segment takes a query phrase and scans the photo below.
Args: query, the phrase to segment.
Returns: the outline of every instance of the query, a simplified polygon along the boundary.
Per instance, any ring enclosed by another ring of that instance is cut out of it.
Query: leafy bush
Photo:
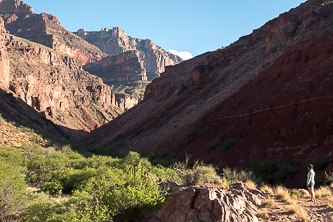
[[[222,179],[217,175],[215,169],[210,165],[205,166],[201,163],[197,162],[194,165],[192,169],[188,169],[186,164],[178,162],[179,163],[175,163],[173,167],[178,174],[179,177],[181,178],[184,185],[203,185],[206,183],[215,183],[220,184],[222,183]]]
[[[217,140],[215,141],[210,144],[209,144],[208,148],[210,149],[208,150],[213,150],[218,147],[221,143],[221,141],[219,140]]]
[[[225,152],[232,148],[237,142],[239,140],[231,138],[230,138],[226,140],[221,144],[222,151],[223,150]]]
[[[333,173],[327,174],[325,171],[325,175],[322,180],[322,183],[326,185],[330,185],[333,184]]]
[[[223,177],[231,181],[244,182],[244,183],[247,181],[254,181],[257,179],[252,171],[247,171],[240,169],[233,169],[226,167],[227,168],[223,169]]]
[[[290,191],[290,196],[297,199],[297,198],[301,198],[303,196],[301,194],[298,190],[294,189]]]
[[[270,157],[262,161],[256,160],[251,160],[249,163],[250,169],[254,172],[257,177],[261,178],[263,182],[270,183],[275,183],[277,184],[286,182],[289,179],[293,176],[296,171],[296,169],[292,166],[285,164],[280,163],[277,159],[271,158]]]
[[[189,144],[189,140],[188,140],[187,136],[185,136],[181,137],[177,142],[177,145],[183,147],[184,147]]]
[[[26,191],[27,185],[24,180],[24,178],[19,171],[15,170],[14,166],[11,165],[5,162],[4,159],[0,159],[0,221],[6,221],[6,218],[10,216],[19,216],[21,212],[25,209],[27,201]]]

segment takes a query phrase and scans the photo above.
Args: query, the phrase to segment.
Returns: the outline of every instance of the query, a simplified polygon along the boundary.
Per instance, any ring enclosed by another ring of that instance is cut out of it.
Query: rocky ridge
[[[126,140],[127,144],[121,151],[126,152],[131,149],[141,152],[152,152],[171,147],[181,161],[187,152],[193,159],[202,158],[212,154],[214,164],[222,160],[232,167],[245,166],[250,158],[264,159],[271,154],[289,163],[300,164],[306,153],[316,152],[327,156],[330,152],[329,146],[332,134],[331,119],[331,108],[332,89],[329,85],[331,80],[332,66],[331,68],[332,52],[331,47],[333,5],[331,1],[311,0],[283,14],[227,47],[216,51],[207,53],[166,69],[160,78],[153,80],[146,90],[144,99],[140,104],[112,122],[92,132],[86,141],[91,144],[111,146],[119,140]],[[233,148],[227,151],[221,149],[209,150],[209,145],[215,141],[223,142],[231,138],[237,141]],[[326,162],[320,172],[323,173],[327,166]],[[301,181],[296,175],[293,183]],[[302,154],[302,149],[308,146],[308,150]],[[194,135],[191,129],[199,129]],[[316,108],[321,107],[320,112]],[[305,172],[299,171],[299,175]]]
[[[183,60],[178,56],[174,55],[164,50],[149,39],[143,40],[127,36],[125,32],[118,27],[114,27],[113,29],[102,28],[100,32],[88,32],[83,29],[78,30],[75,34],[86,40],[88,42],[96,46],[104,52],[111,55],[115,55],[134,50],[138,53],[138,57],[144,68],[146,70],[148,81],[159,77],[160,73],[164,72],[166,66],[174,65],[179,63]]]
[[[46,46],[55,50],[60,53],[69,55],[83,64],[100,60],[105,54],[101,52],[98,48],[92,45],[68,31],[61,26],[59,20],[55,16],[44,13],[38,14],[32,13],[32,9],[29,5],[31,13],[25,14],[18,8],[14,11],[6,7],[15,0],[4,0],[4,6],[1,12],[5,22],[6,29],[12,34]]]

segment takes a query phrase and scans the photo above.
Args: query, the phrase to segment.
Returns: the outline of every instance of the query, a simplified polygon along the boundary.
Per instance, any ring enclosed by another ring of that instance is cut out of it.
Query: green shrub
[[[321,180],[322,184],[329,185],[333,184],[333,173],[327,174],[325,171],[325,175]]]
[[[292,166],[285,164],[280,163],[277,159],[270,157],[262,161],[257,160],[253,160],[249,161],[249,165],[251,170],[254,172],[257,177],[261,178],[263,182],[268,183],[277,183],[275,184],[283,183],[290,179],[294,174],[297,170]]]
[[[209,144],[208,148],[210,149],[208,150],[213,150],[219,146],[220,146],[221,142],[220,140],[217,140],[215,141],[210,144]]]
[[[26,157],[22,156],[22,152],[17,148],[2,146],[0,146],[0,159],[2,159],[8,163],[12,165],[19,166],[26,166],[28,161]]]
[[[27,203],[27,197],[26,193],[27,185],[25,182],[24,178],[19,171],[15,170],[14,166],[10,165],[3,160],[0,159],[0,221],[7,221],[7,217],[14,216],[18,217],[22,212],[25,208]]]
[[[293,188],[290,192],[290,196],[294,198],[301,198],[302,196],[298,190],[294,189]]]
[[[187,185],[203,185],[206,183],[215,183],[220,184],[222,183],[222,179],[217,175],[215,169],[210,165],[205,166],[202,163],[196,162],[192,168],[193,169],[188,169],[185,163],[177,163],[173,166],[178,175],[181,178],[183,185],[189,186]]]
[[[256,178],[253,172],[251,171],[247,171],[240,169],[232,169],[228,167],[225,167],[223,170],[223,178],[225,178],[230,181],[244,182],[245,183],[247,181],[256,181]]]
[[[181,137],[177,142],[177,145],[183,147],[184,147],[189,144],[189,140],[188,140],[187,136],[185,136]]]
[[[225,152],[232,148],[237,142],[239,140],[231,138],[230,138],[226,140],[221,144],[222,151],[223,150]]]

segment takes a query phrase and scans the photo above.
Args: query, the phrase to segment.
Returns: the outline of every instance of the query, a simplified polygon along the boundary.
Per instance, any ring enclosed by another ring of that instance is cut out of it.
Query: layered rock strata
[[[155,78],[159,77],[160,73],[164,72],[166,66],[175,65],[182,61],[181,58],[168,52],[164,50],[149,39],[145,40],[138,39],[127,36],[125,32],[118,27],[114,27],[113,29],[102,28],[101,32],[88,32],[83,29],[78,30],[75,34],[79,36],[100,49],[105,53],[112,55],[120,54],[125,52],[134,50],[138,52],[139,58],[142,63],[144,68],[146,71],[148,80],[150,81]]]
[[[110,87],[104,84],[101,79],[84,71],[76,60],[66,55],[62,55],[51,49],[8,34],[5,39],[6,45],[10,60],[10,77],[9,88],[15,93],[25,102],[39,112],[43,113],[44,115],[58,125],[63,127],[63,130],[70,132],[70,136],[75,138],[82,135],[75,135],[72,131],[89,131],[98,127],[106,123],[116,117],[121,111],[112,105],[112,96]]]
[[[84,70],[88,71],[89,73],[93,74],[102,78],[104,82],[126,82],[143,81],[147,81],[146,71],[143,67],[142,61],[140,63],[138,52],[136,51],[128,51],[121,54],[106,57],[101,60],[94,63],[90,63],[83,66]]]

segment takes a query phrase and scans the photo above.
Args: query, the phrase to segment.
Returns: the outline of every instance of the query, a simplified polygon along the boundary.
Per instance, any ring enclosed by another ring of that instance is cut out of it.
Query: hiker
[[[309,171],[307,175],[307,186],[309,191],[311,195],[311,201],[315,202],[315,197],[314,188],[315,180],[314,182],[315,173],[313,169],[313,165],[311,164],[309,164],[308,169]]]

